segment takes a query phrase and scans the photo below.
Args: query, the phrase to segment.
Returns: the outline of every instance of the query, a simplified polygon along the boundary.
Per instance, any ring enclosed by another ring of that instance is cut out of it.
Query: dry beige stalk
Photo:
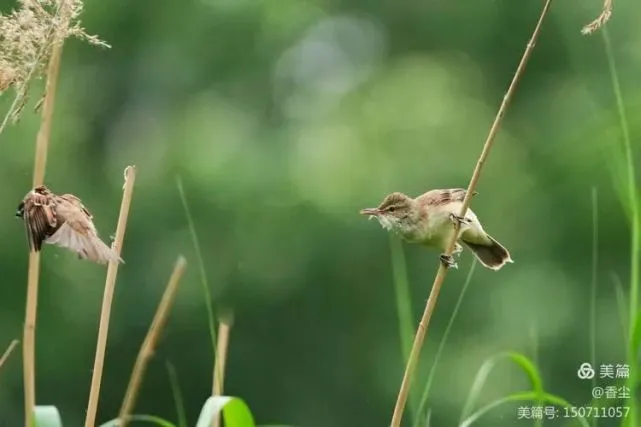
[[[233,322],[233,311],[223,311],[219,317],[219,324],[217,344],[217,353],[215,359],[215,364],[213,382],[213,396],[219,396],[223,395],[223,389],[225,369],[228,351],[229,339],[230,332]],[[212,427],[220,427],[220,419],[218,415],[213,418]]]
[[[115,261],[111,261],[108,266],[100,318],[96,351],[88,405],[87,408],[85,422],[85,427],[95,427],[95,422],[97,411],[106,349],[112,302],[118,270],[120,262]],[[127,166],[124,172],[124,177],[123,196],[116,231],[115,239],[112,245],[112,249],[120,256],[123,244],[133,192],[136,174],[135,166]]]
[[[122,404],[118,418],[121,421],[119,427],[126,427],[130,420],[130,415],[134,408],[138,394],[147,365],[154,353],[158,339],[168,318],[180,281],[186,269],[187,263],[185,258],[181,254],[178,258],[166,288],[146,336],[137,357],[127,390]]]
[[[25,425],[28,427],[32,425],[33,412],[36,402],[35,379],[35,335],[37,316],[38,291],[40,270],[40,252],[31,251],[29,255],[27,291],[25,310],[25,320],[23,330],[23,369],[25,416]],[[52,123],[60,61],[62,53],[63,39],[54,43],[47,68],[46,91],[43,103],[45,107],[42,112],[40,128],[36,140],[33,180],[33,187],[43,184]],[[22,89],[16,97],[12,106],[0,128],[0,133],[6,124],[8,118],[16,114],[21,108],[21,93],[24,98],[26,92]],[[8,37],[5,33],[2,37]],[[11,111],[16,107],[17,111]]]
[[[582,28],[581,33],[584,35],[588,35],[593,33],[605,25],[609,20],[611,16],[613,7],[613,0],[604,0],[603,7],[601,14],[593,21]]]
[[[489,154],[506,110],[513,95],[538,38],[543,23],[550,7],[552,0],[546,0],[536,25],[505,95],[486,139],[469,183],[466,194],[461,207],[460,217],[465,217],[470,202],[479,179],[482,168]],[[407,363],[391,421],[391,427],[400,427],[412,380],[429,325],[447,270],[444,264],[440,264],[430,292],[425,308],[418,326]],[[445,255],[451,255],[455,246],[459,233],[460,223],[456,222],[454,228],[454,232]]]

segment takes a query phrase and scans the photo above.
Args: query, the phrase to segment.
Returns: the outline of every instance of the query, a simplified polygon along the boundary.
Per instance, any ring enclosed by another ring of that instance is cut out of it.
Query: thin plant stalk
[[[594,186],[591,193],[592,197],[592,220],[593,224],[592,235],[592,270],[591,287],[590,310],[590,350],[592,366],[596,366],[596,311],[597,289],[598,257],[598,212],[597,208],[598,204],[598,195],[597,190]],[[598,423],[598,418],[592,418],[592,427],[596,427]],[[593,390],[597,385],[596,375],[592,379],[592,384]]]
[[[183,256],[179,256],[176,263],[146,336],[140,348],[118,417],[120,421],[119,427],[126,427],[129,421],[129,418],[135,405],[138,393],[149,361],[153,356],[159,336],[162,331],[167,320],[181,279],[186,269],[187,264],[186,260]]]
[[[631,233],[630,288],[629,305],[628,353],[627,358],[630,365],[636,367],[638,363],[638,353],[639,349],[633,348],[634,337],[636,333],[636,324],[639,308],[639,290],[641,278],[641,221],[640,202],[637,195],[636,178],[630,131],[617,69],[607,27],[604,27],[601,33],[604,41],[605,51],[608,63],[612,86],[617,106],[617,111],[620,123],[623,139],[626,162],[628,201],[630,211]],[[626,385],[630,390],[630,412],[625,422],[633,426],[638,425],[638,380],[639,376],[638,369],[632,368]]]
[[[185,214],[196,255],[201,278],[201,283],[207,314],[208,326],[212,348],[213,370],[215,371],[217,365],[215,359],[217,353],[216,344],[217,340],[216,333],[216,325],[212,303],[212,299],[202,254],[198,237],[193,219],[186,196],[181,178],[177,175],[176,180],[177,188]]]
[[[216,369],[214,369],[212,395],[215,396],[219,396],[223,395],[224,376],[228,350],[230,332],[233,321],[233,315],[230,311],[219,319],[219,327],[218,331],[217,352],[215,360],[216,365]],[[214,417],[212,424],[213,427],[219,427],[220,423],[220,419],[218,415]]]
[[[97,344],[88,404],[86,414],[85,427],[95,427],[95,423],[106,348],[111,308],[119,264],[119,261],[110,261],[108,265],[99,326]],[[116,231],[116,235],[112,247],[116,255],[120,256],[121,250],[123,244],[136,175],[136,171],[135,166],[128,166],[124,172],[124,177],[123,196]]]
[[[171,362],[167,360],[165,364],[168,372],[168,376],[176,408],[177,418],[177,427],[187,427],[187,418],[182,395],[179,383],[177,372],[175,368]]]
[[[406,264],[402,243],[397,236],[390,234],[390,247],[392,268],[398,321],[402,360],[403,364],[407,363],[410,353],[413,335],[413,319],[411,298],[410,294]],[[416,399],[411,394],[408,409],[411,415],[414,424],[418,423],[420,418],[420,410],[416,410],[418,406]]]
[[[492,125],[473,173],[461,208],[460,216],[464,218],[480,176],[481,171],[491,149],[503,117],[533,49],[550,6],[552,0],[546,0],[535,28],[529,41],[509,87],[504,97],[495,119]],[[400,426],[404,409],[408,398],[411,382],[434,308],[443,282],[448,269],[441,263],[437,273],[424,311],[417,329],[411,352],[405,371],[392,417],[391,426],[396,427]],[[458,239],[460,224],[455,224],[452,238],[445,253],[450,256]]]
[[[435,377],[437,367],[452,327],[459,311],[468,288],[477,263],[476,259],[474,259],[471,266],[460,293],[441,340],[438,347],[435,357],[429,372],[427,381],[417,409],[417,414],[421,414],[428,400],[430,391]],[[413,424],[414,427],[419,427],[419,423],[420,417],[418,417]],[[427,411],[429,417],[429,407]]]
[[[0,358],[0,368],[3,368],[2,367],[15,348],[19,343],[18,339],[14,339],[7,348],[3,354]]]
[[[37,316],[37,307],[40,266],[40,251],[30,251],[28,270],[27,294],[23,335],[23,363],[25,418],[25,427],[31,427],[33,423],[33,412],[36,404],[35,377],[35,335]],[[62,52],[63,40],[61,39],[54,42],[48,66],[40,128],[36,140],[33,180],[33,187],[43,184],[52,123],[59,70]]]

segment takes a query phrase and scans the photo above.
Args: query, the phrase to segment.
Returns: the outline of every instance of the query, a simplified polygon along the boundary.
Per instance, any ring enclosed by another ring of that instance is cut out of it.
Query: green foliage
[[[614,160],[613,177],[622,206],[628,215],[630,224],[630,268],[629,321],[627,362],[631,367],[627,385],[630,390],[629,404],[631,409],[629,415],[624,421],[624,426],[636,426],[641,420],[641,411],[637,386],[641,378],[641,362],[639,358],[639,337],[641,333],[638,329],[641,325],[638,320],[639,306],[639,294],[641,287],[641,201],[637,184],[635,168],[635,157],[632,144],[631,129],[626,110],[617,67],[608,31],[606,27],[601,33],[603,38],[613,93],[615,97],[623,147],[615,147],[614,151],[619,154],[613,156]],[[624,174],[625,178],[620,177]]]
[[[530,360],[525,356],[521,354],[512,352],[497,354],[487,359],[480,368],[476,376],[464,407],[461,414],[460,423],[460,427],[468,427],[491,409],[509,402],[528,401],[532,401],[539,405],[546,403],[564,407],[568,407],[572,405],[565,400],[559,397],[548,393],[544,391],[541,375],[538,370]],[[528,377],[532,385],[533,391],[514,393],[488,404],[473,412],[474,407],[481,396],[482,390],[488,378],[490,373],[498,363],[506,359],[517,365]],[[585,419],[581,418],[582,425],[587,426],[589,425]]]
[[[74,42],[65,44],[46,177],[53,190],[78,194],[95,217],[96,226],[105,240],[113,233],[125,164],[135,163],[140,173],[123,253],[124,259],[114,304],[101,408],[117,408],[122,397],[115,389],[126,380],[167,271],[177,252],[189,252],[200,268],[188,274],[154,361],[170,359],[180,373],[181,391],[174,371],[167,387],[166,372],[151,361],[139,407],[181,427],[193,425],[209,385],[216,344],[215,307],[222,300],[237,308],[239,332],[231,338],[226,388],[261,402],[251,410],[258,419],[293,420],[304,427],[386,425],[400,384],[399,358],[406,359],[437,262],[435,253],[393,242],[391,260],[384,231],[356,214],[392,190],[415,195],[431,188],[465,185],[540,7],[538,2],[441,2],[436,10],[429,2],[218,1],[178,2],[157,0],[152,8],[132,1],[125,7],[87,0],[81,22],[114,47],[106,51]],[[476,268],[473,287],[461,274],[448,276],[434,316],[408,403],[406,423],[457,425],[462,407],[474,427],[514,427],[516,419],[495,417],[488,400],[506,395],[494,405],[550,401],[559,389],[571,403],[589,400],[588,382],[574,381],[579,361],[630,363],[632,391],[639,382],[641,240],[639,158],[641,91],[635,83],[641,64],[637,2],[619,2],[605,31],[586,38],[578,33],[587,11],[570,3],[554,2],[551,21],[547,22],[488,161],[472,206],[488,231],[510,249],[517,263],[497,273]],[[93,356],[95,333],[105,269],[77,260],[74,255],[47,244],[43,251],[36,348],[38,395],[63,409],[66,420],[82,418]],[[34,143],[40,115],[32,113],[44,83],[36,79],[19,123],[9,125],[0,136],[0,210],[10,216],[30,186]],[[9,284],[0,288],[3,318],[0,348],[21,333],[27,251],[22,224],[9,219],[0,222],[0,266]],[[536,354],[526,353],[544,381],[545,389],[511,393],[521,371],[493,369],[471,407],[466,399],[478,367],[496,351],[529,349],[535,339]],[[0,371],[5,400],[0,423],[14,426],[23,415],[19,363],[13,356]],[[589,187],[599,188],[598,242],[591,234]],[[0,117],[13,108],[11,89],[0,97]],[[3,1],[3,14],[19,3]],[[625,403],[637,406],[639,395]],[[472,259],[464,252],[461,266]],[[66,393],[56,393],[62,380]]]
[[[35,427],[61,427],[63,426],[60,414],[58,410],[55,406],[36,406],[34,412],[35,414],[34,419]]]
[[[139,414],[135,414],[130,416],[130,421],[138,421],[146,423],[153,424],[160,427],[176,427],[176,425],[162,418],[155,416],[151,415]],[[120,419],[116,418],[105,423],[99,427],[119,427],[120,423]]]
[[[225,422],[225,427],[255,427],[254,419],[248,407],[242,399],[226,396],[215,396],[207,399],[201,410],[200,415],[195,427],[210,427],[215,417],[222,415]]]

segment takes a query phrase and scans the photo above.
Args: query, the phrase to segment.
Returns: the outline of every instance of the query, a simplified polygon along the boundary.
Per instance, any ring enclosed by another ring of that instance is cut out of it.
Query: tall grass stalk
[[[508,89],[499,108],[473,172],[461,209],[460,216],[464,217],[466,213],[475,189],[479,180],[481,171],[492,147],[503,117],[534,47],[552,0],[546,0],[537,23]],[[443,282],[448,269],[441,263],[433,283],[431,291],[420,322],[417,329],[414,341],[398,395],[391,422],[392,427],[400,426],[410,387],[411,382],[434,308]],[[454,232],[446,252],[450,256],[458,239],[460,224],[456,223],[454,228]]]
[[[185,193],[181,177],[177,176],[176,181],[177,187],[184,210],[193,245],[195,250],[201,278],[201,282],[207,313],[209,333],[212,347],[213,368],[212,378],[215,376],[217,367],[215,360],[217,352],[216,347],[217,338],[216,337],[216,326],[211,294],[208,282],[203,258],[198,237],[193,219]]]
[[[431,389],[435,376],[437,367],[455,319],[462,304],[465,295],[468,288],[477,263],[476,257],[474,258],[460,293],[441,340],[431,367],[429,372],[427,381],[417,409],[419,416],[414,423],[414,427],[419,427],[420,421],[420,414],[422,414],[429,397],[429,393]],[[430,413],[428,409],[426,418]]]
[[[85,423],[85,427],[95,427],[95,422],[99,398],[100,388],[103,370],[112,302],[119,265],[119,261],[110,261],[108,265],[99,325],[97,344],[88,404],[86,414]],[[128,166],[124,172],[124,179],[123,196],[116,231],[115,239],[111,247],[119,257],[122,248],[133,192],[136,174],[135,166]]]
[[[35,336],[37,316],[37,307],[40,264],[40,251],[30,251],[29,259],[27,291],[23,337],[23,367],[24,387],[25,423],[26,427],[31,427],[34,421],[33,414],[36,402],[35,377]],[[62,52],[63,39],[54,40],[48,66],[40,127],[36,139],[34,168],[32,186],[35,187],[44,183],[48,149],[51,132],[59,71]]]
[[[187,266],[186,260],[183,256],[179,256],[177,260],[151,324],[139,351],[118,417],[120,421],[120,427],[126,427],[129,421],[129,417],[135,405],[137,397],[149,360],[153,357],[158,339],[166,323],[180,282]]]
[[[413,328],[413,313],[406,265],[402,242],[394,235],[390,233],[390,247],[394,286],[397,312],[399,323],[399,332],[401,352],[403,364],[407,363],[411,351]],[[420,414],[416,399],[410,394],[409,410],[415,424],[420,420]]]
[[[592,366],[597,366],[596,353],[596,310],[598,270],[598,194],[597,190],[594,186],[591,193],[592,209],[592,263],[591,286],[590,309],[590,350]],[[596,374],[592,379],[592,389],[597,386]],[[592,426],[595,427],[598,425],[598,418],[592,418]]]
[[[627,316],[627,310],[625,298],[625,294],[623,284],[620,278],[616,273],[612,272],[611,275],[612,280],[615,291],[617,306],[617,311],[619,315],[619,320],[621,324],[621,329],[623,336],[623,341],[625,349],[627,350],[628,333]]]
[[[637,389],[640,365],[637,354],[639,349],[634,347],[634,338],[637,333],[637,320],[639,309],[639,296],[641,260],[641,222],[640,203],[636,186],[634,160],[629,126],[614,56],[610,39],[607,28],[603,28],[602,34],[612,87],[616,102],[619,121],[623,138],[623,144],[627,182],[627,200],[622,201],[625,207],[629,208],[631,228],[630,290],[629,301],[629,320],[627,361],[631,368],[627,386],[630,390],[630,413],[626,421],[627,425],[638,426],[641,422],[639,418],[639,394]]]
[[[179,383],[177,372],[174,366],[170,361],[166,361],[166,368],[167,368],[170,385],[176,408],[177,418],[177,427],[187,427],[187,418],[183,399]]]

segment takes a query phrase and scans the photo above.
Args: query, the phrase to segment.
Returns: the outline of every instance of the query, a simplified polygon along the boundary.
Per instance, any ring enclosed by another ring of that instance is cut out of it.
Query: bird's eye
[[[390,212],[394,212],[396,208],[395,206],[390,206],[389,208],[388,206],[388,211]]]

